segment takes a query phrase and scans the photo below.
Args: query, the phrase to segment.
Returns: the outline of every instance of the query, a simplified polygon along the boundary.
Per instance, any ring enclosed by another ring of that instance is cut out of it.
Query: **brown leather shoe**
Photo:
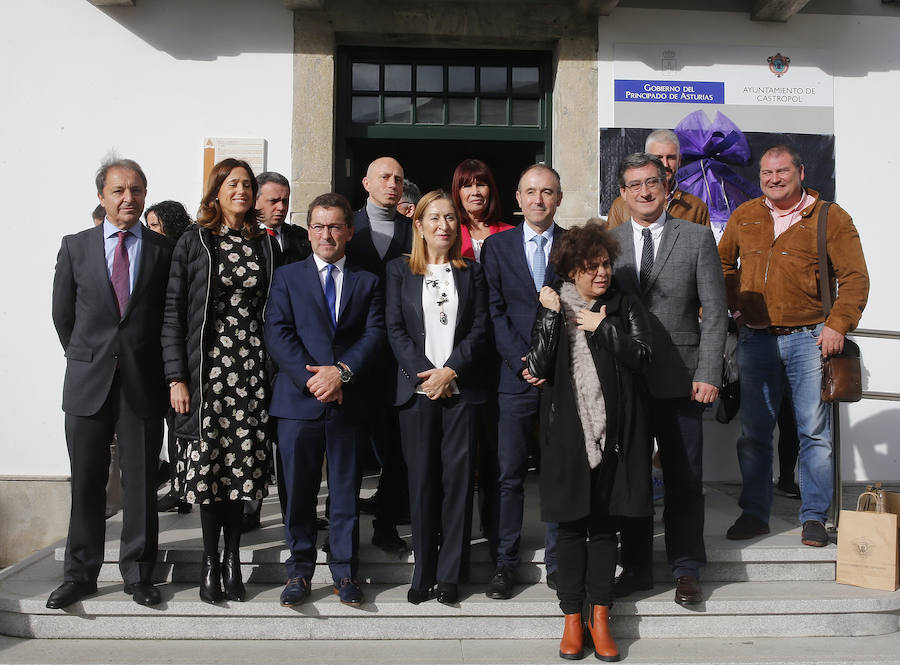
[[[676,579],[675,602],[681,605],[688,605],[701,603],[703,600],[703,596],[699,581],[696,576],[688,575],[684,575]]]
[[[593,642],[595,653],[595,657],[600,660],[608,662],[615,662],[621,659],[615,642],[609,630],[609,607],[602,605],[593,605],[591,609],[591,614],[589,619],[588,628],[590,634]]]
[[[565,615],[564,631],[560,645],[559,652],[561,658],[573,660],[581,660],[584,656],[584,625],[582,621],[582,614],[579,612]]]

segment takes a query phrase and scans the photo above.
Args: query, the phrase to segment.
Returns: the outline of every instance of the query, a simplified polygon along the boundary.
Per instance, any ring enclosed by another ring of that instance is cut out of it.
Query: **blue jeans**
[[[821,401],[821,352],[816,343],[824,324],[819,324],[812,330],[799,330],[789,335],[773,336],[764,331],[742,328],[739,335],[738,358],[740,373],[742,434],[738,441],[737,450],[743,485],[739,503],[744,512],[768,523],[772,502],[773,433],[786,383],[790,386],[799,440],[799,483],[801,494],[800,521],[815,520],[825,522],[833,493],[833,467],[830,405]]]

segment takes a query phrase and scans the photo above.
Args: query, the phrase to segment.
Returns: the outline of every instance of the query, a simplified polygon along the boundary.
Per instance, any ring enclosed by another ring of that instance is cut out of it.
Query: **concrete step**
[[[494,601],[483,596],[483,586],[463,586],[459,605],[447,606],[431,601],[415,606],[406,601],[407,585],[365,585],[367,601],[360,609],[341,605],[328,585],[314,585],[311,600],[297,609],[279,606],[280,585],[248,584],[248,602],[211,606],[199,600],[197,585],[167,584],[160,587],[165,602],[154,608],[141,607],[124,594],[120,583],[101,583],[98,593],[65,611],[47,610],[43,604],[61,577],[61,564],[48,554],[16,566],[17,570],[0,578],[0,634],[34,638],[163,639],[267,640],[288,639],[326,640],[345,639],[427,640],[442,639],[558,639],[560,616],[555,594],[544,585],[519,585],[511,601]],[[879,635],[897,631],[900,594],[865,590],[824,581],[705,583],[706,601],[690,609],[674,604],[669,584],[617,602],[613,609],[614,634],[623,638],[734,638]]]
[[[0,637],[0,665],[91,665],[100,662],[110,665],[134,665],[166,663],[172,665],[370,665],[558,665],[561,661],[557,655],[559,636],[544,640],[461,640],[445,639],[424,641],[346,640],[293,640],[230,642],[225,649],[221,642],[197,639],[189,641],[124,639],[120,640],[43,640]],[[617,645],[626,663],[643,665],[840,665],[860,663],[875,665],[896,665],[900,660],[900,633],[882,636],[862,637],[716,639],[702,638],[618,640]],[[596,662],[588,651],[584,662]]]
[[[836,547],[813,548],[800,545],[800,525],[772,516],[770,535],[748,541],[728,541],[723,534],[736,515],[735,499],[714,488],[707,488],[706,542],[708,563],[701,575],[709,582],[757,581],[834,580]],[[156,582],[198,582],[202,549],[198,509],[186,514],[167,513],[160,515],[160,550],[155,574]],[[285,581],[283,563],[288,557],[277,499],[271,496],[264,503],[260,529],[243,535],[241,553],[244,578],[253,582],[276,584]],[[368,582],[382,584],[405,584],[411,579],[414,556],[393,557],[370,545],[372,532],[370,515],[360,518],[360,578]],[[518,576],[523,583],[544,582],[543,524],[533,519],[537,512],[536,499],[533,492],[527,496],[525,529],[520,552],[522,561]],[[121,528],[121,514],[107,520],[106,562],[100,573],[100,581],[112,582],[122,580],[117,566]],[[480,532],[476,516],[471,554],[470,578],[473,583],[486,582],[493,572],[486,541],[478,536]],[[671,576],[666,560],[661,512],[658,508],[655,526],[655,578],[661,581]],[[326,566],[327,556],[320,549],[314,582],[327,583],[330,579]],[[408,525],[400,525],[399,532],[410,544],[411,533]],[[61,544],[55,550],[56,560],[63,561],[65,547]],[[319,534],[320,547],[328,531],[322,530]],[[324,514],[324,498],[319,513]]]

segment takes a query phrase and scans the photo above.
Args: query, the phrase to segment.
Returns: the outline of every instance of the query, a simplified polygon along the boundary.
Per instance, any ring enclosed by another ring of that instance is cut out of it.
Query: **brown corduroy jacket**
[[[704,202],[698,197],[676,189],[666,208],[672,217],[685,220],[709,227],[710,223],[708,208]],[[621,196],[615,199],[610,209],[607,219],[608,228],[613,228],[631,219],[631,214],[627,204]]]
[[[744,322],[751,326],[801,326],[822,323],[844,335],[856,327],[867,302],[869,279],[859,235],[850,216],[836,203],[828,211],[826,246],[830,269],[832,290],[836,280],[838,293],[829,316],[825,319],[821,298],[818,272],[817,229],[819,211],[822,203],[817,192],[807,188],[808,193],[816,199],[815,203],[802,211],[800,220],[775,238],[772,216],[763,196],[750,200],[736,209],[730,218],[718,247],[724,274],[729,308],[734,312],[740,312]]]

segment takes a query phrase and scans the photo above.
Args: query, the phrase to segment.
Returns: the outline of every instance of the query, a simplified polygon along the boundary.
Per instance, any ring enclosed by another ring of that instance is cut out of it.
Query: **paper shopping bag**
[[[871,589],[895,591],[900,581],[900,561],[898,557],[898,514],[884,512],[884,497],[877,497],[871,492],[863,492],[858,501],[858,509],[867,501],[873,500],[876,511],[858,510],[840,510],[837,550],[837,567],[836,582]]]

